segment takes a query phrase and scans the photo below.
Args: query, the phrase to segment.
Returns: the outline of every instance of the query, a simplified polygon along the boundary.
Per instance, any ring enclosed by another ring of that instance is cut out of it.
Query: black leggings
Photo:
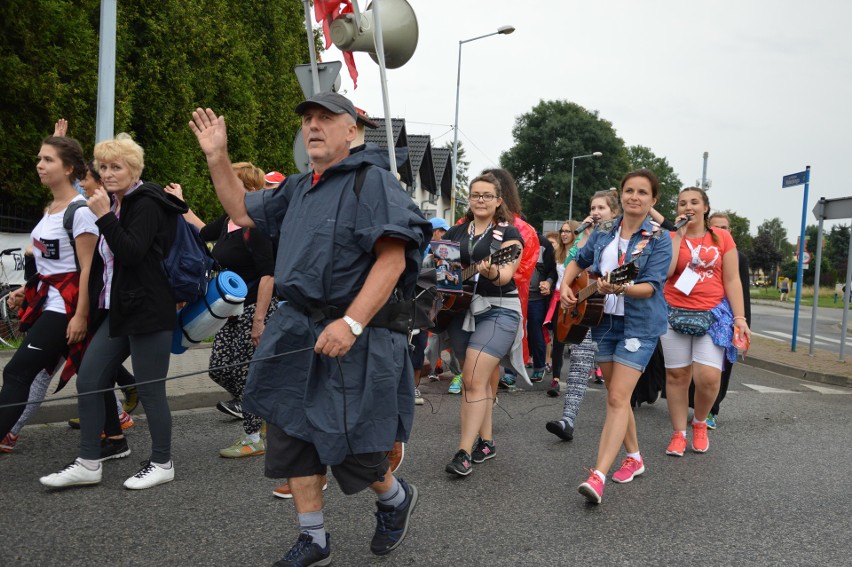
[[[0,406],[8,404],[21,404],[10,407],[0,408],[0,437],[4,437],[17,422],[24,410],[24,405],[28,400],[30,388],[37,375],[43,370],[50,372],[55,368],[61,358],[67,356],[68,348],[66,334],[68,322],[66,314],[45,310],[29,330],[20,346],[3,371],[3,384],[0,393]]]

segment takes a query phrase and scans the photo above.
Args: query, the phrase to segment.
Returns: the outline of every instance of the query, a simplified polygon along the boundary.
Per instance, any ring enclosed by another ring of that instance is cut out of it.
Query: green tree
[[[659,196],[655,208],[666,218],[671,220],[676,217],[676,207],[678,194],[683,185],[666,158],[656,156],[649,147],[638,145],[627,147],[627,156],[629,164],[628,169],[633,170],[644,168],[651,170],[658,178],[660,185]]]
[[[467,200],[469,179],[469,172],[470,161],[467,159],[466,152],[461,140],[458,140],[457,153],[456,183],[455,187],[456,191],[455,216],[456,219],[461,218],[466,213],[468,206]],[[452,157],[453,141],[446,141],[444,147],[450,150]]]
[[[120,2],[117,28],[115,132],[128,131],[146,150],[143,178],[163,184],[173,181],[183,184],[188,202],[201,217],[209,219],[220,210],[211,185],[202,153],[187,126],[192,109],[208,106],[225,115],[229,126],[229,150],[234,161],[251,161],[264,170],[293,171],[292,141],[300,122],[292,110],[302,95],[292,67],[309,60],[301,4],[271,0],[163,0],[156,2]],[[11,94],[0,102],[0,149],[5,157],[0,164],[0,183],[13,202],[28,204],[43,202],[46,194],[38,185],[32,164],[40,139],[50,133],[57,117],[69,118],[69,135],[79,139],[89,155],[93,146],[97,81],[99,0],[10,0],[0,5],[0,81]]]
[[[775,273],[776,267],[780,262],[782,257],[777,248],[777,243],[773,240],[769,233],[759,231],[758,235],[753,239],[751,252],[748,258],[751,270],[763,270],[764,274],[770,275]]]
[[[730,221],[730,232],[735,243],[738,249],[748,256],[752,247],[752,238],[750,234],[750,223],[749,219],[740,216],[733,211],[729,210],[725,210],[721,212],[727,215]]]
[[[517,117],[513,128],[514,146],[500,156],[501,166],[511,172],[518,184],[523,210],[530,224],[540,227],[545,219],[567,219],[569,210],[572,157],[600,151],[603,157],[575,160],[573,208],[575,218],[583,218],[588,212],[591,196],[594,192],[616,186],[629,167],[624,142],[617,136],[611,123],[579,105],[571,102],[557,100],[553,101],[541,101],[529,112]]]
[[[829,273],[830,279],[825,283],[845,282],[847,272],[849,247],[850,229],[850,225],[834,225],[828,235],[826,235],[826,242],[823,252],[823,257],[827,262],[830,267]]]

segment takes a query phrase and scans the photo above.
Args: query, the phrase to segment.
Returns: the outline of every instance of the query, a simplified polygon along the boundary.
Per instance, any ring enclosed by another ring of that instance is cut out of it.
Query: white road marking
[[[753,384],[744,384],[743,385],[759,392],[759,393],[778,394],[798,394],[802,392],[795,392],[797,391],[787,390]]]

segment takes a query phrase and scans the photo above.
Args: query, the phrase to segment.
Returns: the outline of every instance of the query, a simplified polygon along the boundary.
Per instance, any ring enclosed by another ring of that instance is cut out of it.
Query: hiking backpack
[[[174,240],[168,251],[164,256],[162,264],[176,303],[191,303],[206,295],[208,285],[213,276],[215,261],[196,227],[185,220],[182,215],[177,215],[177,220]]]

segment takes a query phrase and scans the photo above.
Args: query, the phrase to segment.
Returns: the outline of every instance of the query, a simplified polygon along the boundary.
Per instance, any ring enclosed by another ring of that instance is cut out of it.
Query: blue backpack
[[[174,240],[163,261],[163,267],[176,302],[181,303],[192,303],[206,294],[208,284],[213,276],[215,261],[196,227],[185,220],[182,215],[178,215]]]

